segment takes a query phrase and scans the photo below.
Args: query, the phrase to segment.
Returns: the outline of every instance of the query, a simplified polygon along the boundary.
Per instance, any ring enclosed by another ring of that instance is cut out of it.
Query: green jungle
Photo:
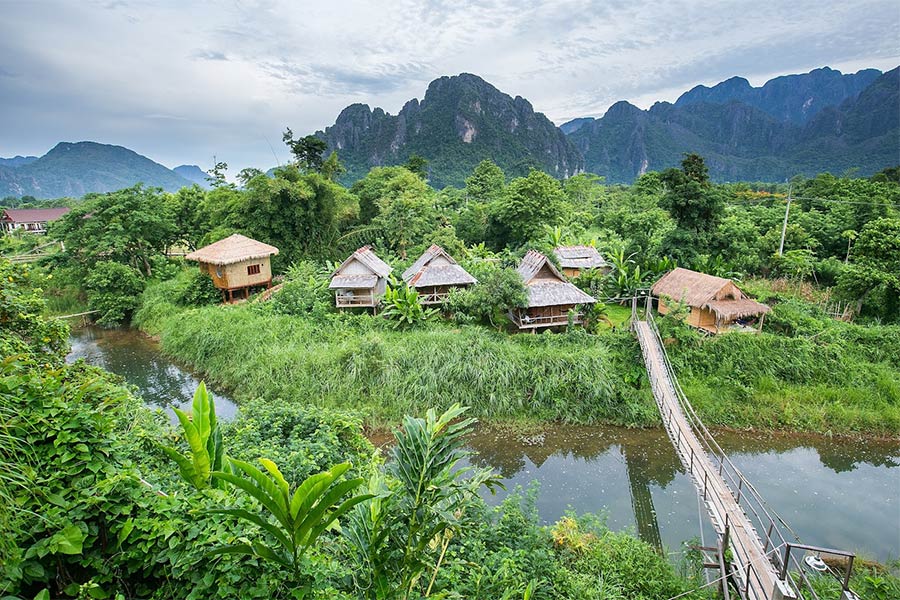
[[[0,239],[0,528],[0,593],[9,598],[289,598],[656,599],[721,597],[717,587],[706,585],[699,552],[689,551],[675,564],[629,532],[612,532],[601,517],[573,513],[544,526],[534,505],[539,489],[517,490],[495,508],[481,498],[502,484],[491,470],[464,467],[464,439],[477,420],[517,427],[553,422],[659,427],[660,421],[637,343],[629,330],[631,302],[676,265],[736,281],[744,292],[771,307],[760,332],[705,336],[685,324],[682,305],[659,319],[660,331],[684,389],[707,426],[885,438],[900,437],[900,184],[896,167],[868,179],[826,174],[784,183],[713,184],[701,156],[685,155],[681,168],[643,174],[632,186],[610,185],[588,173],[560,181],[538,170],[511,180],[490,160],[477,165],[462,188],[432,189],[424,160],[414,156],[406,166],[376,167],[349,189],[337,183],[343,167],[315,138],[284,135],[295,161],[270,175],[246,168],[229,184],[224,162],[211,171],[212,190],[196,186],[171,193],[141,186],[47,203],[72,207],[44,236],[13,234]],[[163,412],[150,410],[120,378],[79,361],[68,365],[68,315],[87,312],[102,327],[135,327],[159,339],[164,352],[230,392],[241,408],[235,421],[218,421],[214,399],[202,385],[174,426]],[[433,243],[442,247],[479,281],[471,288],[453,291],[440,310],[423,306],[415,292],[393,275],[379,313],[336,309],[328,279],[341,260],[366,243],[399,274]],[[594,245],[610,263],[610,272],[585,271],[573,283],[601,301],[585,310],[584,323],[534,335],[515,332],[506,311],[524,305],[527,293],[515,268],[527,250],[536,249],[555,262],[554,247],[573,244]],[[272,266],[279,288],[270,298],[225,304],[210,278],[182,256],[235,232],[278,247]],[[900,598],[899,566],[860,562],[850,586],[867,598]],[[377,451],[364,433],[390,429],[394,440],[388,451]],[[832,598],[839,587],[833,579],[813,577],[813,587]],[[18,259],[39,252],[36,263]]]

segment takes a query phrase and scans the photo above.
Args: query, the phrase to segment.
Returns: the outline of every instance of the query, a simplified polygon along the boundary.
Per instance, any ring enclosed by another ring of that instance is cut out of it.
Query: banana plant
[[[214,399],[208,392],[204,382],[200,382],[193,398],[191,416],[177,408],[173,409],[182,427],[185,438],[189,445],[190,453],[185,456],[174,447],[160,446],[162,451],[178,465],[182,477],[196,488],[201,490],[211,486],[211,473],[216,470],[221,470],[228,465],[221,433],[216,417]]]
[[[394,328],[416,326],[436,319],[439,311],[435,309],[423,307],[420,302],[418,292],[404,284],[391,284],[386,289],[383,301],[385,307],[382,313],[383,317],[393,321]]]
[[[257,526],[268,534],[269,541],[257,540],[219,547],[211,552],[211,556],[228,554],[247,555],[282,565],[290,570],[301,587],[296,591],[301,597],[310,590],[310,582],[302,582],[301,570],[302,560],[320,536],[356,505],[373,497],[370,493],[346,497],[363,483],[363,478],[340,480],[350,467],[350,463],[341,463],[326,471],[310,476],[292,490],[274,462],[261,457],[259,461],[267,474],[248,462],[232,459],[233,472],[216,471],[211,474],[214,478],[232,485],[248,494],[261,505],[260,514],[237,508],[211,510],[210,513],[232,516]]]

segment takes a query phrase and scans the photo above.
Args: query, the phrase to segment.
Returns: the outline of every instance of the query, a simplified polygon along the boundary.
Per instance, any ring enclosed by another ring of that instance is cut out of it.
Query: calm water
[[[167,410],[176,422],[172,407],[189,408],[200,379],[162,355],[155,341],[133,330],[107,330],[90,326],[72,331],[70,338],[71,350],[67,358],[68,363],[80,359],[123,377],[128,384],[132,385],[147,404]],[[231,399],[214,388],[207,386],[215,398],[218,417],[225,420],[232,419],[238,408]]]
[[[704,513],[699,513],[696,490],[682,469],[663,430],[633,430],[611,427],[549,426],[526,436],[503,430],[481,429],[470,438],[469,447],[477,453],[472,463],[496,469],[504,478],[508,489],[537,480],[542,485],[537,503],[541,518],[552,523],[569,509],[605,514],[612,529],[632,528],[644,539],[678,553],[683,542],[699,537],[702,528],[707,544],[715,538]],[[900,557],[900,442],[837,441],[817,436],[739,434],[722,432],[717,435],[720,445],[806,543],[850,550],[881,561]],[[135,386],[147,403],[161,408],[188,405],[199,379],[161,355],[155,342],[133,331],[108,331],[88,328],[73,332],[71,360],[79,358],[118,374]],[[220,416],[232,418],[237,408],[231,400],[213,390]],[[496,504],[509,492],[487,499]]]

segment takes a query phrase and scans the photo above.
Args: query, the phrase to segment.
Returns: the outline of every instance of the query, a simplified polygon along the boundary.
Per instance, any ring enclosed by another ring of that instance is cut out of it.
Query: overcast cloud
[[[557,124],[578,116],[601,116],[614,101],[627,100],[645,108],[657,100],[674,100],[684,90],[740,74],[757,86],[776,75],[803,72],[826,65],[851,73],[868,66],[887,70],[900,63],[900,4],[893,0],[835,2],[784,0],[758,2],[625,0],[540,2],[532,0],[328,1],[266,0],[176,1],[98,0],[0,0],[0,156],[46,153],[56,142],[89,140],[126,146],[170,167],[185,163],[210,167],[214,155],[236,171],[245,166],[268,167],[288,157],[280,138],[285,126],[304,134],[329,126],[344,106],[360,101],[395,114],[407,99],[421,98],[431,79],[467,71],[482,76],[507,94],[523,96]]]

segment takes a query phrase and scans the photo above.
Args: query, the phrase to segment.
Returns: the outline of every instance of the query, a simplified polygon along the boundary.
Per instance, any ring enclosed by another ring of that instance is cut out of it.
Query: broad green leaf
[[[51,538],[51,542],[56,544],[57,548],[57,553],[61,554],[74,555],[81,554],[82,552],[85,536],[81,529],[75,525],[70,524],[56,534]]]

